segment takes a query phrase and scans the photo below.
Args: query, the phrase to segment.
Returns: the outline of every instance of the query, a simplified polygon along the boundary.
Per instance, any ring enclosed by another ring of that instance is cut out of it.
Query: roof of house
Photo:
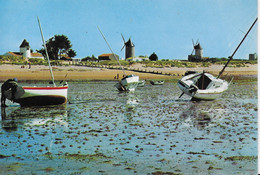
[[[20,48],[23,47],[30,47],[29,44],[29,42],[25,39],[24,39],[20,46]]]
[[[8,53],[13,56],[21,56],[23,55],[19,52],[13,52],[9,51]]]
[[[114,54],[108,53],[110,54],[104,53],[106,54],[102,54],[97,57],[108,57]]]
[[[23,56],[23,54],[19,52],[13,52],[9,51],[8,53],[13,56]],[[35,52],[31,53],[31,55],[32,59],[34,57],[43,57],[43,55],[39,53]]]
[[[32,54],[31,52],[31,57],[43,57],[43,55],[39,53],[35,52],[33,52]]]

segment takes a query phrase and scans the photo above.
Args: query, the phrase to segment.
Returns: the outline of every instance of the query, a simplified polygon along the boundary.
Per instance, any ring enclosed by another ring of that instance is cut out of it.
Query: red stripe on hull
[[[24,90],[57,90],[68,89],[67,85],[66,87],[23,87]]]

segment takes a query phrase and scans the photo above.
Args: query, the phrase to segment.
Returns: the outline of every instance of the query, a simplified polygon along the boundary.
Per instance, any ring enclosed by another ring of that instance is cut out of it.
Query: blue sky
[[[98,30],[97,25],[102,30],[114,52],[124,58],[124,51],[120,51],[123,45],[121,32],[127,40],[130,36],[135,46],[135,56],[144,55],[150,56],[154,52],[158,55],[159,59],[187,59],[187,55],[192,52],[192,38],[195,42],[198,39],[203,48],[204,56],[209,57],[226,57],[230,56],[241,40],[246,32],[257,16],[257,0],[147,0],[0,0],[0,55],[10,51],[19,51],[19,46],[24,38],[28,41],[33,50],[40,49],[42,44],[40,33],[37,21],[39,15],[45,39],[45,41],[56,34],[68,36],[72,44],[72,48],[77,52],[77,58],[85,57],[94,54],[96,57],[103,53],[110,53],[110,51]],[[248,58],[248,54],[257,52],[257,28],[256,25],[235,56],[235,59]]]

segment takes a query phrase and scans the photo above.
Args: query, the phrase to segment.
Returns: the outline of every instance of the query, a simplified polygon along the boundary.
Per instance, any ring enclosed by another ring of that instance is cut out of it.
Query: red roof
[[[43,57],[43,55],[39,53],[33,52],[32,54],[31,52],[31,57]]]
[[[10,52],[12,51],[8,52],[10,55],[15,56],[21,56],[23,55],[19,52]]]
[[[23,54],[19,52],[13,52],[9,51],[8,53],[13,56],[23,56]],[[43,55],[39,53],[34,52],[32,53],[31,54],[32,59],[34,57],[43,57]]]
[[[98,56],[100,57],[108,57],[112,55],[111,53],[109,54],[104,54]]]

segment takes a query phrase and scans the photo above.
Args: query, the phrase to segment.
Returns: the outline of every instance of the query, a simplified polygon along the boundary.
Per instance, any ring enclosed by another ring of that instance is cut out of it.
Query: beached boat
[[[45,86],[41,87],[31,86],[18,86],[13,98],[12,99],[12,94],[11,90],[6,91],[6,98],[20,104],[22,106],[39,106],[54,105],[58,105],[65,104],[67,101],[67,96],[68,86],[69,85],[65,84],[64,85],[57,87],[53,87]]]
[[[119,91],[135,91],[136,87],[137,88],[139,81],[139,76],[135,75],[131,74],[133,75],[125,75],[125,77],[120,80],[119,81],[119,82],[115,84],[115,85]]]
[[[68,86],[67,82],[65,82],[60,86],[57,87],[54,81],[54,77],[52,71],[48,54],[43,35],[39,19],[38,17],[38,21],[41,34],[43,43],[45,50],[48,62],[51,75],[52,79],[52,83],[51,81],[52,86],[44,86],[40,87],[32,86],[18,86],[15,92],[12,96],[12,92],[10,88],[5,94],[7,98],[8,99],[20,104],[22,106],[39,106],[54,105],[58,105],[65,104],[67,101],[67,96]]]
[[[124,70],[118,59],[115,55],[112,49],[108,43],[105,37],[102,32],[99,28],[98,26],[98,29],[100,32],[102,36],[107,44],[115,59],[118,63],[122,71],[123,71],[124,77],[115,84],[115,87],[120,91],[134,91],[138,85],[139,81],[139,76],[135,75],[131,74],[133,75],[127,75]]]
[[[143,87],[144,86],[146,81],[144,80],[139,80],[138,85],[138,87]]]
[[[184,93],[190,96],[195,100],[213,100],[221,96],[222,93],[228,89],[228,82],[224,80],[217,78],[212,75],[208,73],[203,72],[201,73],[197,73],[193,72],[195,73],[186,73],[186,75],[178,81],[178,86],[183,92]]]
[[[164,84],[164,80],[150,80],[150,83],[153,85],[163,85]]]
[[[139,80],[139,76],[135,75],[131,74],[133,75],[125,75],[125,77],[118,81],[115,85],[116,88],[120,91],[135,91],[135,90],[138,86]]]
[[[229,63],[233,58],[234,55],[248,34],[256,22],[257,18],[256,19],[244,37],[235,50],[232,55],[219,73],[218,77],[214,77],[214,76],[210,74],[205,72],[199,73],[190,71],[185,73],[184,77],[183,77],[179,80],[177,84],[180,89],[182,93],[179,98],[184,94],[187,94],[195,100],[213,100],[221,96],[222,93],[228,89],[228,87],[229,83],[226,81],[219,78],[222,74]]]
[[[139,76],[134,75],[132,74],[133,75],[128,75],[123,78],[117,83],[115,84],[116,88],[120,91],[134,91],[138,85],[139,81]]]

